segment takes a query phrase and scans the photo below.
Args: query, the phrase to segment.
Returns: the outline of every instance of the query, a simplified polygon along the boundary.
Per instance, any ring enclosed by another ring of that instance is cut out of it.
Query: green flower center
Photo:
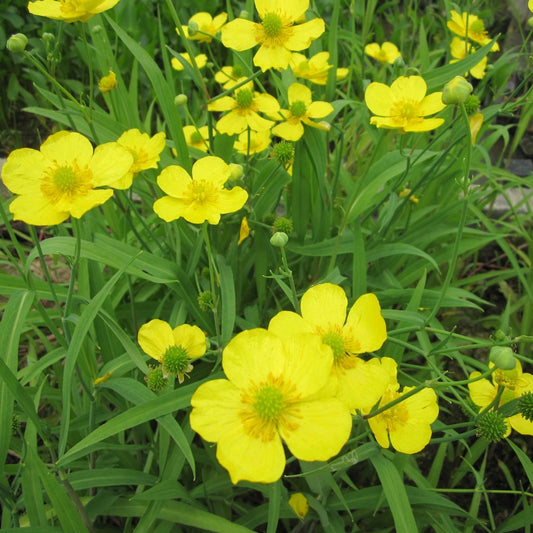
[[[88,168],[80,169],[75,161],[71,165],[59,166],[47,170],[44,175],[41,187],[41,191],[54,203],[58,202],[65,196],[71,199],[77,196],[85,196],[92,188],[92,173]]]
[[[197,131],[193,131],[190,137],[190,141],[192,145],[203,143],[203,138],[201,134]]]
[[[263,19],[262,23],[266,36],[272,38],[278,37],[282,33],[283,23],[281,17],[275,13],[267,13]]]
[[[236,92],[236,100],[238,107],[244,109],[248,108],[252,105],[253,101],[253,92],[248,89],[243,89]]]
[[[243,72],[242,67],[238,65],[234,65],[232,68],[232,76],[235,78],[239,78],[242,76]]]
[[[340,334],[333,331],[325,333],[322,337],[322,342],[332,348],[335,362],[339,360],[344,356],[346,352],[344,340]]]
[[[76,188],[78,181],[78,177],[76,173],[72,167],[67,166],[57,168],[53,176],[54,182],[57,189],[59,191],[62,193],[67,193],[72,191]]]
[[[278,387],[267,385],[257,392],[253,403],[253,407],[258,416],[265,422],[275,422],[277,421],[285,406],[284,396]]]
[[[479,20],[474,20],[473,22],[469,22],[469,33],[482,33],[486,30],[485,29],[483,21],[478,19]]]
[[[169,374],[174,375],[183,374],[188,368],[190,364],[190,360],[186,349],[181,346],[174,345],[167,348],[162,360],[163,369]]]
[[[292,115],[296,117],[300,117],[304,116],[307,110],[307,107],[304,101],[296,101],[291,104],[289,109]]]

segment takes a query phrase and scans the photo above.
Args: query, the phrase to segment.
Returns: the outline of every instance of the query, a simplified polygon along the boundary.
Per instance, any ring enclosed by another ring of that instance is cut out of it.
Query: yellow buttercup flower
[[[309,0],[255,0],[255,6],[262,22],[256,23],[240,18],[232,20],[223,27],[221,33],[222,43],[227,47],[239,51],[247,50],[259,44],[260,48],[254,56],[253,63],[264,71],[271,68],[278,69],[284,69],[288,67],[292,51],[300,51],[308,48],[313,40],[317,39],[325,31],[325,25],[323,20],[319,18],[300,24],[294,24],[304,17],[309,5]]]
[[[304,130],[303,124],[316,128],[325,130],[329,130],[329,126],[317,123],[312,119],[318,119],[323,118],[333,112],[333,107],[329,102],[321,101],[312,102],[312,95],[311,91],[307,86],[297,83],[292,83],[288,90],[288,94],[289,110],[280,110],[279,113],[285,120],[271,129],[273,134],[290,141],[297,141],[303,136]]]
[[[185,324],[173,328],[166,322],[158,319],[154,319],[139,328],[138,337],[138,343],[146,354],[161,363],[164,376],[172,375],[178,378],[179,383],[183,383],[184,379],[193,368],[191,361],[204,355],[207,347],[205,334],[199,327]]]
[[[429,443],[432,434],[431,425],[437,418],[439,410],[435,390],[428,388],[423,388],[418,392],[383,412],[368,419],[370,427],[379,445],[384,448],[388,448],[391,444],[397,451],[407,454],[413,454],[419,452]],[[388,379],[388,385],[378,407],[382,407],[414,389],[414,387],[406,387],[400,392],[396,376],[397,370],[397,364],[392,358],[384,357],[381,361],[381,366]]]
[[[218,132],[230,135],[238,134],[249,128],[254,131],[260,131],[269,130],[275,122],[266,119],[259,116],[258,111],[268,115],[272,115],[278,112],[280,107],[278,101],[272,96],[268,94],[261,94],[253,90],[253,82],[249,82],[235,90],[234,97],[224,96],[208,104],[208,111],[230,111],[217,121],[216,128]]]
[[[454,63],[468,56],[476,51],[471,44],[458,37],[454,37],[450,45],[451,54],[454,59],[449,62]],[[471,68],[470,73],[475,79],[481,79],[486,75],[487,57],[485,56],[478,64]],[[465,73],[466,76],[469,73]]]
[[[328,283],[323,283],[310,288],[306,291],[301,300],[301,315],[290,311],[281,311],[271,319],[268,329],[283,338],[289,338],[299,332],[313,333],[325,344],[330,347],[334,358],[332,369],[332,376],[338,389],[336,394],[350,410],[372,408],[382,395],[387,382],[376,358],[366,361],[357,356],[363,353],[378,350],[387,338],[386,327],[377,297],[373,294],[365,294],[357,299],[346,316],[348,300],[342,287]]]
[[[293,334],[291,339],[282,339],[263,329],[257,328],[239,333],[227,344],[222,356],[222,365],[227,378],[208,381],[199,386],[191,399],[190,426],[207,441],[217,443],[216,456],[221,465],[228,470],[233,483],[244,480],[271,484],[280,478],[285,467],[284,441],[293,456],[303,461],[326,461],[340,451],[350,435],[352,423],[350,413],[342,403],[330,394],[328,384],[333,358],[331,351],[314,335]]]
[[[258,131],[260,132],[249,130],[241,133],[238,137],[234,144],[234,147],[237,152],[244,155],[249,155],[262,152],[270,146],[271,142],[270,130]]]
[[[481,113],[477,113],[472,116],[469,119],[470,130],[471,132],[472,144],[475,144],[477,136],[483,124],[484,120],[484,115]]]
[[[423,78],[419,76],[402,77],[396,79],[390,87],[382,83],[372,82],[365,91],[365,102],[369,109],[375,116],[371,117],[370,123],[380,128],[398,129],[402,132],[420,132],[427,131],[437,128],[445,121],[441,118],[424,118],[440,111],[446,106],[442,102],[442,92],[436,92],[426,96],[427,86]]]
[[[213,38],[226,22],[227,18],[227,13],[223,12],[213,18],[208,12],[199,12],[192,16],[189,20],[188,26],[182,26],[185,36],[189,39],[207,43],[211,42]],[[190,32],[188,28],[193,27],[197,28],[196,32]],[[175,30],[180,34],[179,33],[178,29]]]
[[[291,55],[290,66],[296,77],[306,79],[313,83],[324,86],[327,82],[329,70],[334,66],[328,62],[330,56],[329,52],[320,52],[308,59],[302,54],[296,52]],[[337,81],[344,79],[348,74],[348,68],[336,68],[335,76]]]
[[[533,392],[533,374],[522,372],[522,367],[520,361],[516,358],[516,365],[514,369],[510,370],[505,370],[497,369],[492,376],[492,381],[485,379],[479,380],[468,384],[469,391],[472,401],[482,409],[491,404],[495,400],[499,385],[503,386],[504,390],[499,403],[498,407],[515,399],[528,392]],[[511,428],[520,433],[526,435],[533,435],[533,422],[526,419],[520,413],[505,419],[508,426],[508,431],[506,437],[510,432]],[[475,371],[470,374],[469,379],[473,379],[480,376],[480,372]]]
[[[42,16],[56,20],[61,20],[69,23],[78,21],[85,22],[94,15],[110,9],[116,5],[119,0],[39,0],[28,3],[28,9],[31,14]]]
[[[114,184],[113,188],[122,189],[126,189],[130,187],[133,179],[140,171],[152,168],[157,168],[161,153],[165,147],[165,140],[166,136],[164,132],[160,132],[151,137],[147,133],[142,133],[137,129],[131,129],[126,131],[117,139],[117,143],[127,149],[133,157],[133,162],[129,173],[119,182]]]
[[[200,224],[206,221],[210,224],[218,224],[221,214],[231,213],[242,208],[248,197],[247,191],[237,186],[229,190],[223,187],[231,176],[230,167],[221,158],[213,156],[207,156],[195,162],[192,169],[192,177],[180,166],[172,165],[165,168],[157,178],[157,182],[160,188],[168,195],[155,201],[153,208],[159,217],[168,222],[182,217],[194,224]]]
[[[205,67],[207,63],[207,56],[204,54],[199,54],[194,57],[197,67],[200,69]],[[175,70],[180,71],[184,70],[184,65],[175,56],[171,60],[171,65]],[[179,54],[189,65],[193,66],[192,61],[190,55],[187,53],[181,53]]]
[[[209,133],[208,126],[202,126],[198,128],[193,125],[188,125],[183,127],[183,132],[185,139],[186,144],[191,147],[193,147],[204,152],[207,152],[209,147]],[[215,130],[211,133],[215,136]]]
[[[10,153],[2,169],[2,181],[9,190],[18,196],[11,202],[9,209],[15,220],[20,220],[33,225],[56,225],[71,217],[79,218],[87,211],[106,202],[113,194],[113,189],[99,187],[114,187],[128,172],[134,159],[127,150],[114,142],[101,145],[94,150],[89,140],[79,133],[61,131],[48,137],[38,150],[24,148],[15,150]]]
[[[309,505],[307,499],[303,493],[299,492],[291,495],[288,502],[290,506],[299,518],[303,519],[307,514],[309,509]]]
[[[393,64],[395,60],[402,56],[395,44],[387,41],[381,44],[375,43],[371,43],[366,45],[364,50],[367,55],[379,61],[380,63],[384,64],[386,63]]]
[[[220,71],[216,73],[214,78],[217,83],[221,84],[224,89],[228,90],[245,79],[243,76],[243,70],[238,64],[233,66],[223,66]]]
[[[484,45],[490,43],[491,39],[488,35],[482,20],[475,15],[464,12],[460,14],[452,9],[451,14],[451,20],[447,21],[447,25],[448,29],[460,37],[469,39],[479,44]],[[499,51],[499,45],[495,42],[490,51]]]
[[[109,92],[117,87],[117,80],[116,75],[111,69],[108,75],[102,77],[98,84],[98,88],[100,92],[105,93]]]

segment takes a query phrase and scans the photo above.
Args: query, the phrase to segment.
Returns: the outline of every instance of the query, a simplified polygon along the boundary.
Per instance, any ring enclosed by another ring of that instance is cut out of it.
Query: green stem
[[[292,271],[289,267],[284,246],[280,247],[284,273],[288,277],[290,286],[293,300],[292,303],[296,312],[300,315],[300,304],[298,298],[293,276]]]
[[[208,227],[208,223],[204,222],[202,226],[203,235],[206,246],[207,256],[208,254],[209,270],[210,284],[213,301],[212,309],[214,318],[215,329],[217,341],[217,345],[220,350],[221,347],[221,330],[220,319],[218,311],[218,300],[216,286],[216,281],[219,277],[219,275],[214,258],[210,241]]]

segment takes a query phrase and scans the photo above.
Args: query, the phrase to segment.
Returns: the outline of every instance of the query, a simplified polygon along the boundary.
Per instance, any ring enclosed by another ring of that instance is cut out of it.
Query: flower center
[[[52,203],[56,203],[66,196],[71,200],[76,196],[85,196],[92,187],[92,173],[88,168],[80,169],[75,161],[71,165],[59,166],[49,169],[45,174],[41,188],[42,193],[51,199]]]
[[[232,68],[231,73],[232,71],[232,76],[237,79],[241,77],[243,73],[242,67],[238,65],[234,65]]]
[[[471,22],[469,22],[469,28],[470,32],[468,33],[482,33],[486,30],[485,29],[483,21],[478,19]]]
[[[181,346],[174,345],[167,348],[162,360],[163,367],[166,373],[173,375],[183,374],[188,368],[190,364],[190,360],[186,349]]]
[[[290,109],[289,109],[292,115],[296,117],[301,117],[305,115],[307,108],[305,102],[301,101],[295,101],[290,105]]]
[[[281,17],[275,13],[267,13],[262,21],[262,25],[266,36],[270,38],[274,38],[279,36],[282,32],[283,24]]]
[[[331,347],[333,351],[334,361],[337,362],[344,356],[346,351],[343,337],[338,333],[334,331],[329,331],[322,336],[322,342],[327,345]]]
[[[203,143],[203,138],[201,134],[197,131],[193,131],[190,137],[190,140],[191,144],[195,145],[198,144]]]
[[[253,101],[253,92],[248,89],[242,89],[236,92],[236,101],[239,108],[243,109],[247,109],[252,105]]]
[[[196,202],[204,204],[209,202],[215,199],[217,192],[213,184],[205,180],[193,180],[189,186],[189,194],[193,202]]]
[[[258,416],[265,422],[271,422],[275,423],[277,421],[285,406],[284,396],[278,387],[270,385],[267,385],[257,391],[255,398],[253,402],[253,407]]]

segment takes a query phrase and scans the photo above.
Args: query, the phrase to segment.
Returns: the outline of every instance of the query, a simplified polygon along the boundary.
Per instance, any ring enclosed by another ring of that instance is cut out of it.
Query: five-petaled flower
[[[229,135],[240,134],[248,128],[254,131],[260,131],[269,130],[275,122],[261,117],[258,113],[259,111],[268,115],[273,115],[278,112],[280,107],[278,101],[272,96],[268,94],[261,94],[253,90],[253,82],[249,82],[234,90],[234,97],[224,96],[208,103],[208,111],[230,111],[217,121],[216,128],[219,133],[224,133]]]
[[[179,383],[182,383],[187,375],[193,368],[191,361],[204,355],[207,347],[205,333],[195,325],[182,324],[173,329],[166,321],[154,319],[140,327],[138,334],[138,343],[146,354],[161,363],[164,376],[172,375],[178,378]]]
[[[290,141],[297,141],[303,136],[304,132],[303,124],[319,129],[329,130],[329,125],[314,122],[312,119],[318,119],[323,118],[333,112],[333,107],[329,102],[321,101],[312,102],[312,94],[310,89],[305,85],[298,83],[292,83],[288,90],[288,96],[289,110],[279,110],[279,114],[285,120],[272,128],[272,134]]]
[[[94,15],[110,9],[116,5],[119,0],[38,0],[28,3],[28,9],[31,14],[42,16],[56,20],[61,20],[69,23],[78,21],[85,22]]]
[[[483,379],[471,382],[468,386],[471,399],[479,408],[484,408],[493,403],[496,398],[499,386],[503,387],[503,392],[501,395],[498,407],[507,403],[519,397],[528,392],[533,392],[533,375],[529,373],[524,373],[520,362],[517,358],[515,368],[511,370],[503,370],[499,369],[495,370],[492,376],[492,382],[487,379]],[[533,435],[533,421],[528,420],[519,413],[506,418],[506,422],[508,429],[506,436],[510,433],[511,428],[520,433],[526,435]],[[480,372],[475,371],[470,374],[469,379],[474,379],[480,376]]]
[[[382,412],[368,419],[370,427],[379,445],[384,448],[388,448],[391,444],[397,451],[407,454],[413,454],[419,452],[429,443],[432,434],[431,425],[436,419],[439,412],[436,393],[433,389],[425,387],[424,388]],[[397,381],[397,364],[392,358],[384,357],[381,361],[382,372],[388,377],[388,385],[378,407],[382,407],[391,402],[400,398],[407,393],[414,389],[414,387],[404,387],[402,392],[398,391],[399,385]]]
[[[484,45],[488,44],[491,40],[485,28],[483,21],[475,15],[464,12],[460,14],[452,9],[451,14],[451,20],[447,21],[447,26],[450,31],[463,38],[467,38],[479,44]],[[491,48],[493,52],[499,50],[499,46],[496,41]]]
[[[309,0],[255,0],[255,5],[262,23],[257,23],[241,18],[236,18],[225,25],[221,31],[221,38],[224,46],[240,51],[247,50],[259,44],[260,48],[254,56],[253,63],[264,71],[271,68],[278,69],[284,69],[288,67],[292,51],[300,51],[308,48],[313,40],[317,39],[325,31],[325,25],[322,19],[316,18],[301,24],[294,24],[303,18],[309,6]]]
[[[455,36],[450,44],[451,55],[454,59],[450,60],[450,63],[454,63],[468,56],[476,51],[472,45],[466,41]],[[477,79],[481,79],[486,75],[487,57],[485,56],[479,63],[470,69],[470,74]]]
[[[353,305],[346,317],[348,300],[342,287],[328,283],[323,283],[310,288],[303,295],[301,301],[301,315],[290,311],[281,311],[270,320],[268,330],[283,338],[289,338],[299,332],[314,333],[325,345],[329,346],[333,355],[332,377],[337,388],[336,394],[350,410],[371,408],[380,398],[386,385],[386,380],[376,357],[365,361],[357,355],[377,350],[383,345],[387,336],[385,323],[377,297],[370,293],[360,296]]]
[[[198,128],[193,125],[188,125],[183,127],[183,132],[185,139],[186,144],[191,147],[195,148],[203,152],[207,152],[209,147],[209,130],[207,125]],[[213,129],[212,133],[213,137],[215,135],[215,131]]]
[[[113,187],[120,182],[128,172],[133,162],[133,158],[130,152],[115,142],[99,145],[94,150],[89,140],[80,133],[61,131],[49,136],[38,150],[26,148],[18,149],[10,153],[2,169],[2,181],[11,192],[18,195],[11,203],[9,208],[15,219],[34,225],[57,225],[71,216],[78,219],[87,211],[106,202],[113,194],[113,189],[100,187]]]
[[[296,52],[291,55],[290,66],[296,77],[309,80],[311,82],[320,85],[326,85],[329,71],[334,66],[328,62],[330,56],[329,52],[319,52],[308,59],[302,54]],[[348,73],[348,68],[337,68],[335,72],[335,79],[338,81],[344,79]]]
[[[426,96],[427,86],[423,78],[419,76],[402,77],[396,79],[390,87],[382,83],[376,82],[370,83],[365,92],[365,102],[371,112],[376,116],[371,116],[370,123],[380,128],[398,129],[402,132],[420,132],[427,131],[437,128],[445,121],[441,118],[424,118],[442,110],[446,106],[442,102],[442,92],[436,92]]]
[[[247,191],[237,186],[229,190],[224,188],[224,184],[231,178],[231,169],[221,158],[214,156],[207,156],[194,163],[192,170],[192,179],[185,169],[177,165],[168,166],[161,172],[157,179],[158,186],[168,195],[155,201],[153,208],[159,217],[168,222],[175,220],[181,217],[194,224],[200,224],[206,221],[210,224],[219,224],[221,214],[234,212],[242,208],[248,197]]]
[[[227,19],[227,13],[223,12],[213,17],[207,12],[200,12],[193,15],[189,20],[189,26],[182,26],[186,38],[200,42],[210,43],[215,35],[224,25]],[[195,27],[196,31],[191,33],[190,29],[191,27]],[[179,34],[178,27],[176,30]]]
[[[207,441],[217,443],[217,458],[221,465],[228,470],[233,483],[244,480],[271,484],[280,478],[285,467],[283,440],[294,457],[306,461],[325,461],[338,453],[350,435],[352,423],[349,411],[338,399],[334,398],[328,385],[333,358],[332,352],[314,335],[293,334],[291,339],[282,339],[263,329],[257,328],[239,333],[227,344],[222,356],[222,365],[227,378],[211,380],[199,386],[192,398],[191,427]]]
[[[194,57],[194,61],[199,69],[204,68],[207,63],[207,56],[204,54],[199,54]],[[184,64],[176,57],[171,58],[171,65],[175,70],[179,71],[183,71],[185,68]],[[179,54],[183,61],[187,63],[193,67],[193,62],[189,54],[185,52]]]
[[[393,64],[397,58],[401,57],[401,54],[395,44],[387,41],[381,44],[377,43],[370,43],[366,45],[364,50],[367,55],[379,61],[380,63],[384,64],[386,63]]]

